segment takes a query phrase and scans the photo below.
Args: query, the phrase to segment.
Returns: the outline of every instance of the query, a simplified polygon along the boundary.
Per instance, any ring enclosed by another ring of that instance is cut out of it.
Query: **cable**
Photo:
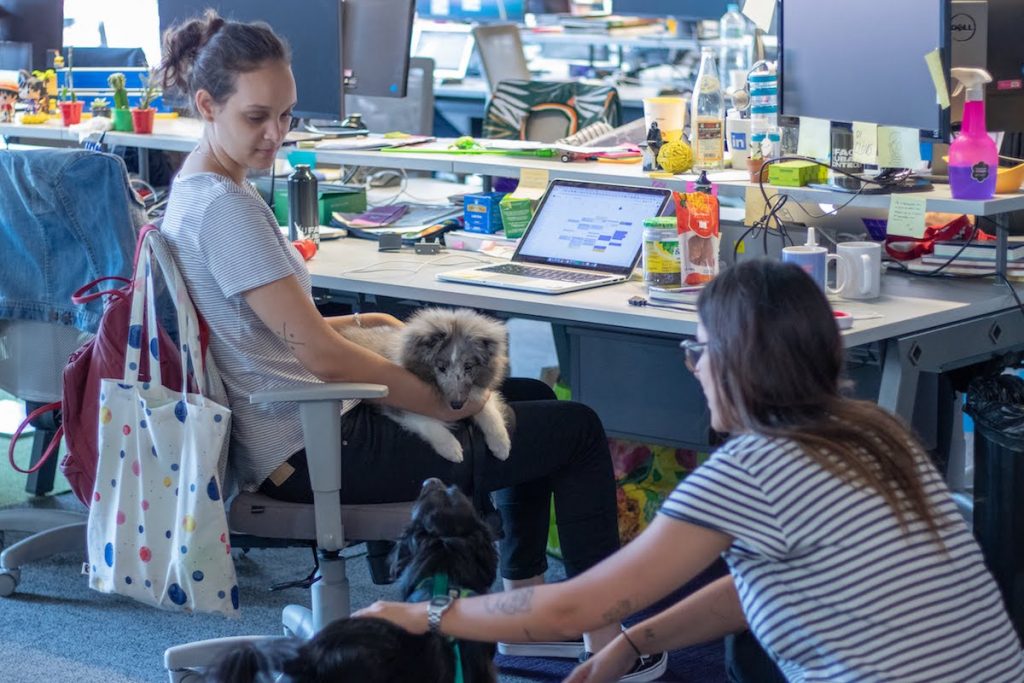
[[[691,307],[687,307],[669,304],[654,303],[642,296],[632,296],[627,301],[630,306],[643,308],[644,307],[666,309],[691,313],[696,312],[696,306]]]

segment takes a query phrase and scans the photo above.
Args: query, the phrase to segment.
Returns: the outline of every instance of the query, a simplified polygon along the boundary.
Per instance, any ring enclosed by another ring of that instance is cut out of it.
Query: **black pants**
[[[481,433],[471,422],[462,423],[455,432],[464,448],[464,462],[455,464],[442,458],[417,436],[409,433],[368,404],[361,404],[342,418],[342,501],[349,504],[395,502],[414,500],[424,479],[435,476],[468,492],[491,493],[501,516],[504,536],[501,542],[501,573],[505,579],[523,579],[542,574],[547,569],[546,550],[550,500],[554,496],[557,523],[567,574],[573,577],[619,549],[614,474],[605,434],[597,414],[582,404],[556,400],[551,389],[537,380],[509,379],[500,390],[516,415],[510,457],[503,462],[490,455]],[[266,480],[260,490],[271,497],[296,502],[313,502],[304,450],[288,460],[297,469],[280,487]]]

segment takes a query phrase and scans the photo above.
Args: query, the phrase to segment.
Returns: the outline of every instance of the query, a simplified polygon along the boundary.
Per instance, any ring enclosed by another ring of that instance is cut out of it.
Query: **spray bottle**
[[[949,180],[952,196],[957,199],[988,199],[994,196],[998,162],[998,152],[994,142],[987,133],[984,97],[984,85],[992,81],[992,77],[982,68],[953,68],[950,75],[960,83],[953,92],[957,94],[962,90],[966,90],[961,131],[950,145],[949,154]]]

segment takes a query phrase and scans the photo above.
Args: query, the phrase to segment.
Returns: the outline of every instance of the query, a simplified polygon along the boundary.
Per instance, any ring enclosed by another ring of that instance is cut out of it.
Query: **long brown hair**
[[[227,20],[221,17],[212,9],[208,9],[202,17],[189,20],[168,29],[163,36],[163,56],[159,71],[163,88],[175,98],[193,100],[196,92],[206,90],[218,104],[223,104],[235,91],[237,75],[258,69],[267,62],[279,61],[290,62],[290,51],[286,42],[274,33],[270,26],[262,22],[245,23]]]
[[[710,370],[717,392],[721,423],[731,431],[744,431],[793,440],[818,465],[851,484],[878,492],[894,512],[904,530],[911,519],[921,520],[938,539],[938,524],[922,482],[924,452],[905,426],[895,417],[873,404],[841,395],[844,352],[838,328],[823,292],[805,272],[793,265],[760,259],[740,263],[717,276],[703,291],[698,302],[698,313],[708,335]]]

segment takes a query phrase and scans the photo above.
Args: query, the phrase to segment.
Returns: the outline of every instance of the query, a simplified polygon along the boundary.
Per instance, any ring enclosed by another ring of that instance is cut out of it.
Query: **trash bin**
[[[977,380],[970,385],[965,410],[975,421],[974,533],[980,545],[986,562],[1002,593],[1012,621],[1019,636],[1024,640],[1024,380],[1015,375],[998,375]]]

